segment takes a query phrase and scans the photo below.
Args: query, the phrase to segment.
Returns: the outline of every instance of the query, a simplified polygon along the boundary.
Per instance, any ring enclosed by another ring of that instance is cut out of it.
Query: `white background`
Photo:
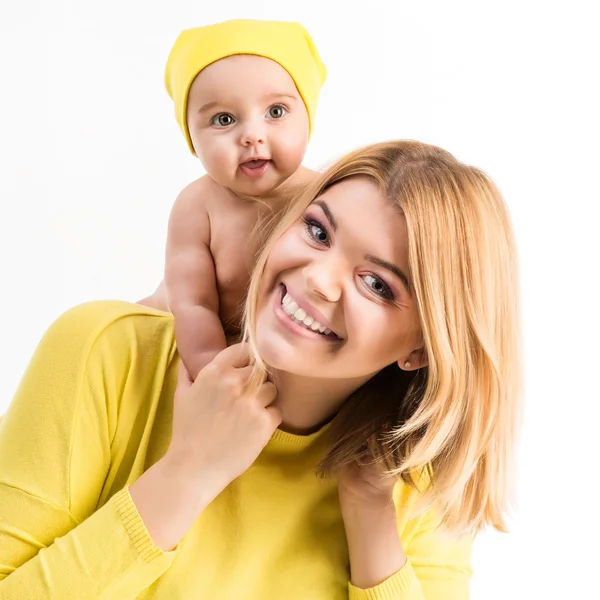
[[[238,17],[298,20],[310,30],[330,71],[305,165],[318,168],[356,146],[392,138],[411,138],[437,144],[492,174],[510,206],[518,239],[521,265],[527,401],[520,457],[520,506],[510,535],[486,534],[477,543],[474,559],[473,599],[597,598],[600,529],[598,515],[599,399],[596,375],[600,366],[598,301],[599,135],[599,30],[589,2],[452,2],[376,1],[349,3],[306,0],[297,3],[118,0],[93,1],[22,0],[2,3],[0,10],[0,249],[1,285],[0,413],[5,410],[42,331],[63,311],[78,302],[104,298],[136,300],[150,293],[161,278],[167,216],[177,191],[203,172],[180,136],[163,83],[163,65],[180,29]]]

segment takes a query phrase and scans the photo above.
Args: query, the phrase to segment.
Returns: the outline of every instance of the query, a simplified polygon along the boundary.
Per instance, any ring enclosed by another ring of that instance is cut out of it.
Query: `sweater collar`
[[[316,445],[318,441],[325,437],[324,435],[331,425],[330,421],[311,434],[303,435],[294,434],[283,431],[280,428],[276,429],[267,446],[279,449],[288,449],[291,451],[299,451]]]

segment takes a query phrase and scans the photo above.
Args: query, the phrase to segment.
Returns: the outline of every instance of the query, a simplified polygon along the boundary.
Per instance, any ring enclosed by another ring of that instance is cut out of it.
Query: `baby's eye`
[[[368,274],[363,277],[363,280],[367,286],[369,288],[378,295],[386,299],[393,300],[394,296],[393,292],[389,286],[385,282],[374,275]]]
[[[232,116],[226,113],[222,113],[215,116],[212,121],[212,124],[221,127],[227,127],[233,124],[235,120]]]
[[[268,113],[270,118],[275,119],[279,119],[283,117],[286,113],[287,112],[285,108],[281,105],[274,105],[269,109]]]

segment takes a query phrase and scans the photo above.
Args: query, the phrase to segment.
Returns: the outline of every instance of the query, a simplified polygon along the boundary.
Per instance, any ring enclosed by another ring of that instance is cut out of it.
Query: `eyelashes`
[[[329,235],[325,227],[317,220],[311,217],[305,215],[301,218],[305,225],[306,230],[310,238],[318,244],[323,245],[329,246],[330,244]],[[315,230],[319,230],[322,235],[315,233]]]
[[[221,129],[228,128],[235,124],[237,120],[231,113],[222,112],[214,115],[210,118],[210,124]],[[270,120],[281,120],[289,113],[289,109],[284,105],[279,103],[269,107],[269,108],[264,116]]]
[[[364,284],[371,290],[378,295],[388,300],[393,301],[394,299],[394,294],[390,287],[381,279],[371,274],[368,274],[363,277]],[[370,280],[371,284],[366,281]]]
[[[211,118],[211,124],[217,127],[221,128],[225,128],[230,126],[234,124],[235,120],[233,116],[228,113],[219,113]]]
[[[302,220],[305,226],[305,229],[310,239],[319,246],[330,247],[331,243],[330,237],[326,227],[320,221],[313,217],[307,215],[303,215]],[[366,288],[380,298],[390,301],[395,300],[395,295],[392,289],[384,280],[373,274],[370,273],[360,276],[363,283]]]

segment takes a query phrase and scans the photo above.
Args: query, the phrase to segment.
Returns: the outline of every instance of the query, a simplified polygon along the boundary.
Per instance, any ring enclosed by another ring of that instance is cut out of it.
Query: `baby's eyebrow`
[[[202,105],[198,111],[200,113],[206,112],[214,108],[220,104],[216,101],[212,101]]]
[[[281,92],[270,92],[263,97],[266,99],[276,98],[280,98],[284,97],[290,99],[294,101],[298,101],[298,97],[295,95],[287,93]]]
[[[292,94],[285,93],[281,92],[271,92],[264,95],[263,98],[265,100],[269,100],[277,98],[286,98],[296,102],[298,101],[298,97]],[[223,104],[223,102],[216,101],[212,101],[203,105],[199,108],[198,113],[202,113],[210,111],[218,106]]]

